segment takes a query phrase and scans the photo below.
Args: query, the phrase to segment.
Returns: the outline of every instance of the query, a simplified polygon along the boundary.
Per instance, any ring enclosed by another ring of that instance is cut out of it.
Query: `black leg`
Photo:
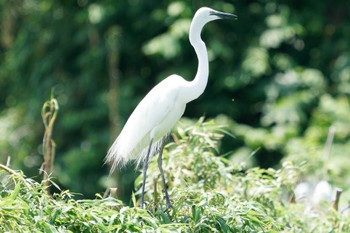
[[[159,156],[157,162],[158,160],[158,165],[160,172],[162,180],[164,190],[165,194],[166,204],[166,209],[169,210],[167,209],[174,207],[171,204],[167,189],[166,183],[164,175],[164,172],[162,166],[162,156],[165,143],[165,139],[163,137],[162,142],[162,144],[160,149]]]
[[[145,187],[147,172],[149,160],[150,152],[153,140],[154,139],[151,139],[150,144],[148,148],[148,149],[145,161],[144,160],[143,171],[143,180],[142,187],[141,200],[140,207],[143,208],[144,208],[144,201]]]

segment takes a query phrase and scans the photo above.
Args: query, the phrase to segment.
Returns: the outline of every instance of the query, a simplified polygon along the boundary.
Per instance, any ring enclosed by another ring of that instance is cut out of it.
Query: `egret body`
[[[201,32],[204,25],[209,22],[217,19],[230,18],[236,18],[236,15],[221,12],[205,7],[198,10],[194,16],[190,26],[189,37],[190,43],[194,47],[198,60],[198,66],[196,76],[192,81],[188,81],[177,75],[171,75],[162,81],[151,90],[141,101],[130,116],[121,132],[109,150],[105,159],[107,163],[111,164],[111,173],[118,166],[123,165],[131,160],[136,160],[138,165],[144,162],[143,173],[143,181],[141,207],[144,205],[144,192],[146,175],[149,158],[159,152],[158,164],[162,177],[165,193],[167,208],[171,206],[165,183],[162,166],[162,152],[164,145],[164,138],[170,131],[183,114],[187,103],[199,97],[204,91],[208,81],[209,69],[207,51],[205,43],[201,40]]]

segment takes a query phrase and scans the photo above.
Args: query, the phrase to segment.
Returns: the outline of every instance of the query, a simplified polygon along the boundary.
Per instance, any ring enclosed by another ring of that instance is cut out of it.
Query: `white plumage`
[[[148,161],[150,157],[155,155],[163,147],[163,138],[183,115],[187,103],[199,97],[204,91],[207,84],[209,72],[207,50],[205,44],[201,38],[201,32],[204,25],[209,22],[217,19],[226,18],[236,18],[235,15],[219,12],[206,7],[202,7],[197,11],[192,21],[189,34],[190,43],[194,48],[198,58],[198,66],[196,75],[193,81],[188,81],[177,75],[171,75],[154,87],[144,98],[138,105],[130,116],[120,134],[111,147],[108,152],[105,161],[111,165],[111,173],[118,165],[123,165],[131,160],[136,160],[138,165],[144,161],[141,208],[144,204],[144,199],[145,183]],[[162,154],[161,151],[158,160],[158,165],[161,172],[168,209],[171,205],[167,191],[162,166]]]
[[[184,113],[186,103],[183,101],[179,101],[180,97],[179,94],[186,81],[179,76],[175,75],[171,75],[166,79],[161,82],[150,91],[138,105],[132,113],[117,139],[111,147],[106,158],[106,162],[112,163],[111,172],[119,165],[123,165],[130,160],[137,160],[138,165],[144,160],[147,154],[147,148],[152,138],[154,142],[150,154],[153,155],[157,153],[161,145],[162,136],[165,136],[176,123]]]

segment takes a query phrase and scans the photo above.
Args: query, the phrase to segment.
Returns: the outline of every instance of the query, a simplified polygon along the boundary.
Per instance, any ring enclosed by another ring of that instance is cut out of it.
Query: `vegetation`
[[[139,0],[119,1],[104,0],[98,1],[5,0],[0,3],[0,164],[8,164],[1,168],[1,190],[0,227],[4,232],[13,229],[48,231],[107,231],[116,226],[133,231],[143,227],[151,229],[199,231],[224,230],[295,232],[350,232],[344,209],[350,203],[350,156],[350,85],[350,39],[349,20],[350,5],[346,0],[326,1],[306,0],[302,2],[262,0],[258,1],[196,1],[174,0],[156,2]],[[198,99],[188,104],[184,117],[174,131],[165,152],[167,179],[175,209],[169,216],[165,214],[157,170],[152,162],[147,187],[147,211],[136,208],[141,178],[131,163],[110,177],[103,160],[107,150],[140,99],[158,82],[171,74],[176,73],[189,80],[194,76],[197,65],[196,57],[188,41],[188,29],[193,14],[201,5],[238,15],[238,21],[222,21],[206,25],[202,36],[208,47],[210,66],[210,77],[205,93]],[[326,181],[333,189],[338,188],[343,190],[340,197],[339,209],[328,203],[314,205],[311,194],[320,181]],[[307,201],[294,203],[291,194],[297,183],[307,183],[311,186]],[[117,187],[117,199],[103,199],[95,193],[103,193],[107,187]],[[213,121],[192,121],[203,116]],[[51,97],[43,109],[41,104]],[[40,120],[41,109],[44,125]]]
[[[248,169],[242,164],[233,164],[222,157],[217,157],[218,145],[223,135],[223,129],[219,127],[212,121],[204,122],[200,121],[190,127],[178,128],[175,142],[168,144],[164,154],[167,179],[174,208],[166,213],[161,186],[160,175],[157,169],[156,158],[151,163],[147,186],[147,210],[136,207],[137,201],[134,195],[132,206],[126,206],[119,200],[109,197],[104,199],[97,193],[94,200],[83,199],[79,200],[74,200],[74,194],[66,190],[62,190],[52,196],[48,195],[45,189],[45,179],[41,184],[25,176],[20,172],[1,166],[0,231],[5,232],[145,232],[151,231],[168,232],[350,232],[350,221],[348,216],[337,211],[328,203],[324,202],[308,211],[305,205],[291,202],[293,189],[305,169],[304,165],[285,162],[280,170],[254,168]],[[52,185],[59,189],[56,184],[51,181]]]
[[[60,185],[90,197],[106,188],[108,168],[102,165],[107,150],[139,100],[157,83],[172,73],[176,73],[189,80],[194,76],[197,64],[194,52],[188,41],[189,24],[195,10],[204,5],[223,11],[234,13],[239,17],[237,21],[223,21],[206,25],[202,36],[208,47],[210,59],[210,78],[205,92],[199,99],[188,104],[185,116],[197,119],[204,114],[211,119],[224,114],[233,122],[229,126],[236,140],[224,140],[220,146],[223,153],[233,151],[231,158],[249,156],[252,152],[257,151],[247,163],[253,166],[278,167],[282,158],[303,155],[305,159],[315,160],[308,154],[321,150],[326,140],[329,127],[333,125],[336,131],[333,145],[332,158],[336,160],[345,159],[343,155],[348,154],[350,133],[349,82],[350,49],[349,44],[349,3],[343,0],[333,2],[309,0],[302,3],[267,1],[165,1],[154,3],[138,0],[117,2],[106,0],[96,2],[80,0],[67,2],[46,0],[14,1],[0,1],[1,29],[0,56],[0,160],[3,164],[10,155],[12,167],[23,170],[28,176],[35,176],[43,160],[41,145],[44,128],[39,120],[41,105],[53,92],[60,107],[54,131],[57,147],[53,172]],[[135,175],[128,168],[121,171],[117,176],[119,195],[125,201],[129,200]]]

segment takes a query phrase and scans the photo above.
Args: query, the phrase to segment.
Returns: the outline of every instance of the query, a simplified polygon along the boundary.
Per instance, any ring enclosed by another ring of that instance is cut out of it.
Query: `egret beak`
[[[237,15],[233,14],[227,13],[216,11],[212,11],[211,10],[210,15],[214,15],[218,17],[220,19],[236,19],[238,18]]]

